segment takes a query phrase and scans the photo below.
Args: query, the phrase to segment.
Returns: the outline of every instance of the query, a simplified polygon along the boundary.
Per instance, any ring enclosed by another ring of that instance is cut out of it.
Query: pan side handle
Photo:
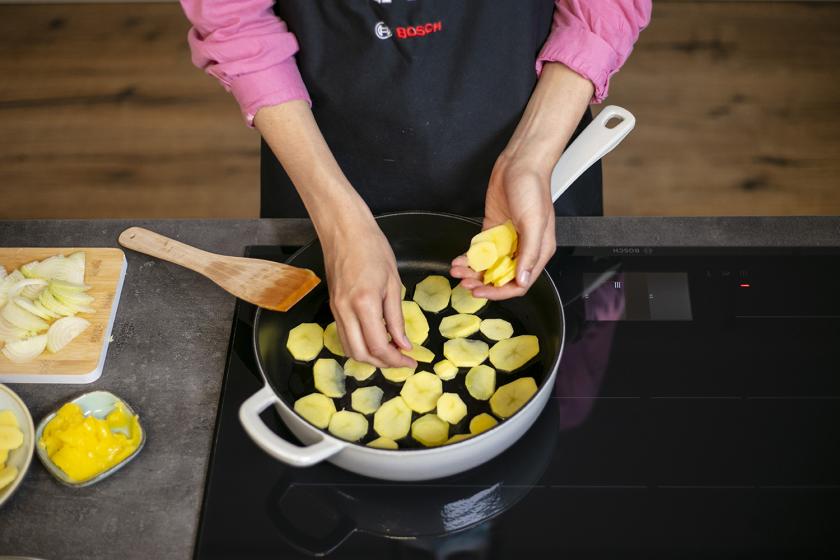
[[[320,462],[342,450],[344,445],[325,438],[314,444],[307,446],[300,446],[292,443],[280,437],[267,427],[260,417],[260,413],[278,402],[278,398],[269,386],[265,385],[262,389],[247,399],[240,407],[239,417],[244,429],[256,444],[268,454],[274,458],[293,466],[301,467],[310,466]]]

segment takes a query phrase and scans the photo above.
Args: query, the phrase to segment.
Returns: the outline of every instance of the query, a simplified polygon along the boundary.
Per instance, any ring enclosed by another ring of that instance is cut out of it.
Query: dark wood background
[[[177,3],[0,5],[0,218],[80,217],[254,217],[258,211],[258,135],[244,126],[233,99],[213,80],[191,65],[185,37],[188,25]],[[840,214],[840,2],[714,2],[657,0],[653,20],[624,69],[613,80],[609,102],[625,106],[637,115],[637,129],[605,162],[606,213],[614,215],[703,215]]]

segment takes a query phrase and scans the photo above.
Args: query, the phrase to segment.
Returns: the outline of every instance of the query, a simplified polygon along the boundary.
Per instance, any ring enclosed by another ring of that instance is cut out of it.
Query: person
[[[381,367],[414,366],[415,362],[398,351],[412,346],[405,336],[401,308],[401,284],[393,252],[373,215],[400,210],[429,210],[484,217],[484,228],[511,220],[520,234],[516,279],[500,289],[483,285],[461,255],[453,260],[450,274],[477,297],[504,299],[523,295],[555,251],[555,215],[602,215],[600,166],[591,167],[553,206],[549,192],[550,172],[567,144],[591,119],[588,104],[601,102],[607,95],[610,77],[623,65],[651,14],[651,0],[180,0],[192,27],[187,35],[194,64],[216,78],[237,99],[246,122],[261,133],[261,217],[310,217],[323,248],[330,303],[343,347],[352,358]]]

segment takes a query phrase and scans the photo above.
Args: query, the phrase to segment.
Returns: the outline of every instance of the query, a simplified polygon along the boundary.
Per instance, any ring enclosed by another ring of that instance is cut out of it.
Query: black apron
[[[475,217],[483,217],[486,188],[494,162],[510,138],[536,84],[535,60],[550,30],[555,0],[276,0],[275,9],[301,44],[296,60],[311,97],[314,117],[343,172],[375,214],[407,210],[439,211]],[[264,141],[261,156],[261,217],[306,217],[305,209],[293,185]],[[555,204],[557,215],[602,215],[601,169],[598,163],[585,173]],[[588,110],[575,135],[592,120]]]

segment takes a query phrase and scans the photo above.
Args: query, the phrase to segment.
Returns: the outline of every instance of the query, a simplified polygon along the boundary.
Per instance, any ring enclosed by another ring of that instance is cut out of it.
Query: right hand
[[[345,353],[356,360],[379,367],[416,367],[416,361],[400,353],[400,348],[408,350],[412,346],[405,334],[401,303],[401,283],[393,250],[367,208],[354,211],[341,210],[345,214],[324,231],[319,232],[324,253],[331,308]],[[388,342],[389,334],[393,343]]]

